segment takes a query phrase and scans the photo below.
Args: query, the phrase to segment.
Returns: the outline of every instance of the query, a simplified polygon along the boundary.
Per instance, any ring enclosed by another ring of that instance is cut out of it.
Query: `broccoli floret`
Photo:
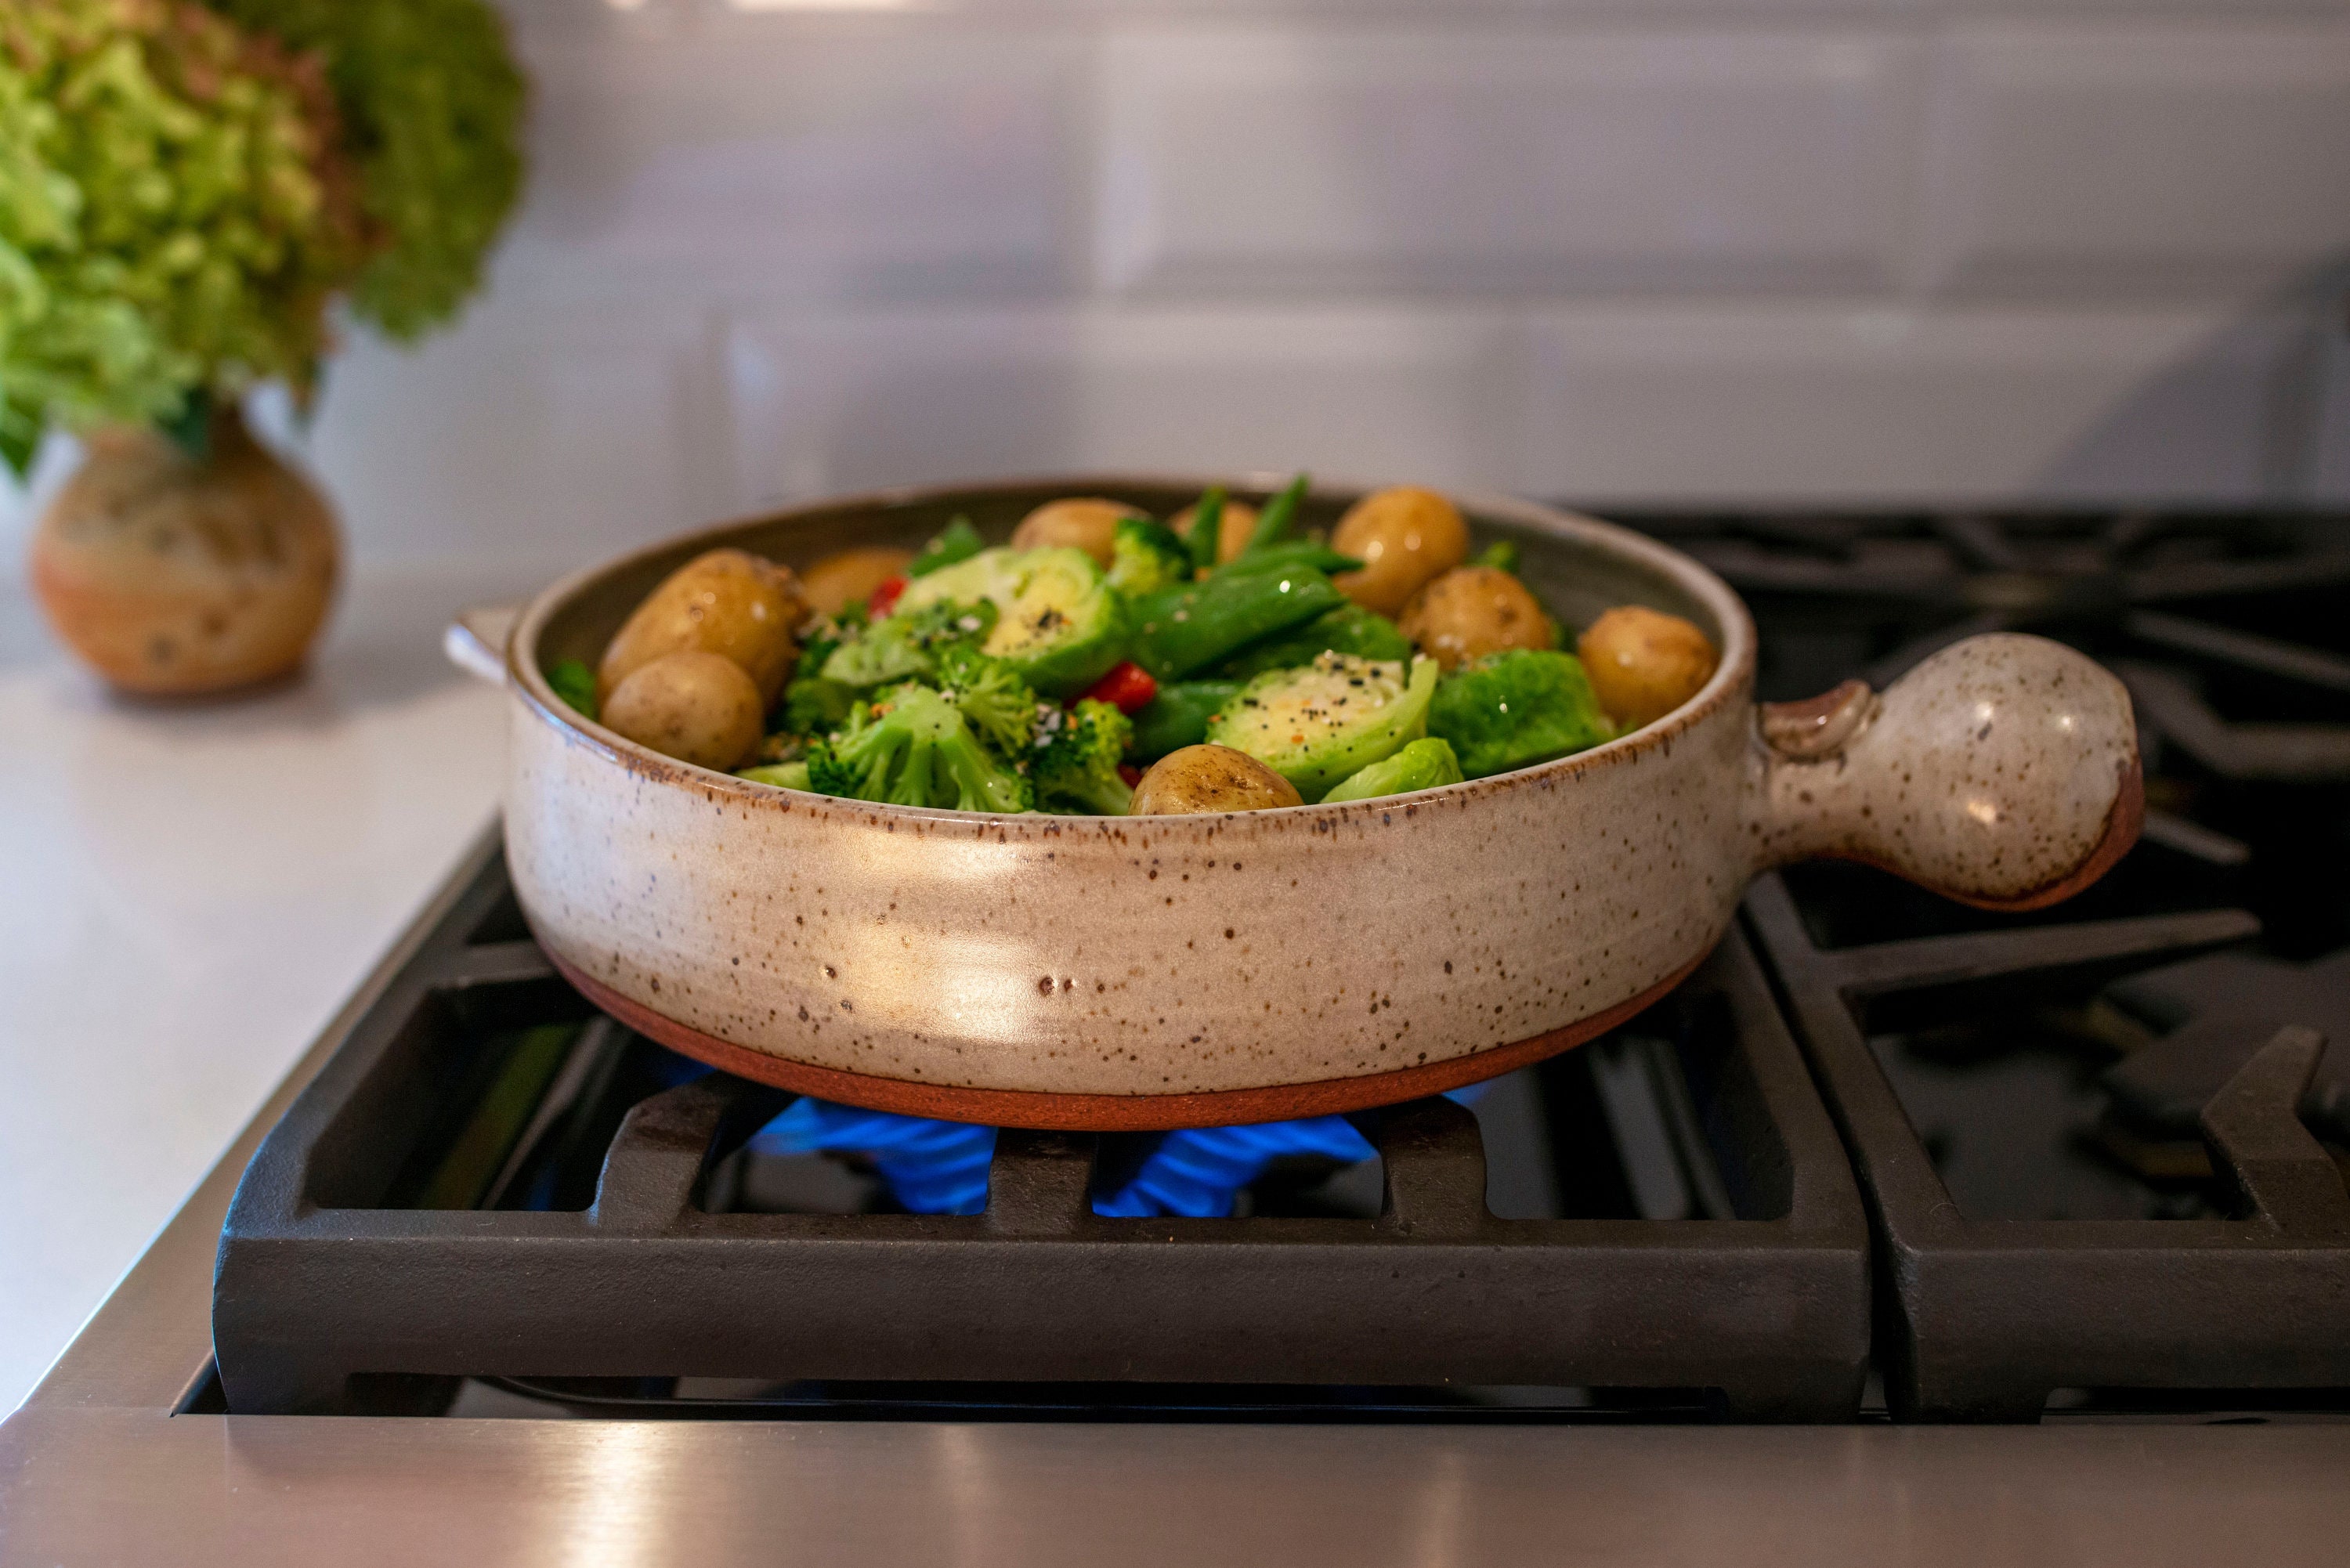
[[[1487,776],[1569,754],[1614,738],[1616,732],[1597,703],[1583,667],[1574,656],[1554,651],[1514,649],[1486,655],[1440,680],[1429,711],[1428,733],[1451,742],[1464,773],[1471,778]]]
[[[870,701],[858,703],[846,728],[810,749],[808,787],[817,793],[897,805],[1006,814],[1033,810],[1035,794],[1027,779],[990,756],[959,709],[937,691],[910,683],[888,688]]]
[[[1031,755],[1030,775],[1044,804],[1104,815],[1128,815],[1133,793],[1117,772],[1132,737],[1132,722],[1113,705],[1088,698],[1066,710],[1047,706],[1042,711]]]
[[[1006,755],[1023,758],[1035,734],[1039,703],[1035,692],[1007,662],[977,652],[966,644],[950,644],[938,654],[935,680],[942,691],[977,732]]]
[[[1112,562],[1107,574],[1108,584],[1122,594],[1138,595],[1191,579],[1193,567],[1187,542],[1164,524],[1148,518],[1123,518],[1115,524]]]
[[[935,673],[937,653],[950,645],[977,645],[992,633],[999,615],[996,605],[983,601],[966,603],[941,599],[928,602],[874,622],[827,657],[819,671],[824,678],[852,689],[862,690]]]

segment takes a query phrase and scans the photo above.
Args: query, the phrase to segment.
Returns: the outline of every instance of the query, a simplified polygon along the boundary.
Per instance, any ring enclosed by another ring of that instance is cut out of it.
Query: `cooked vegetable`
[[[1479,553],[1472,564],[1516,575],[1520,568],[1522,553],[1519,545],[1514,540],[1503,539],[1495,541]]]
[[[1122,661],[1085,693],[1086,697],[1108,703],[1124,714],[1130,715],[1151,703],[1157,694],[1157,683],[1148,672],[1130,661]]]
[[[1621,606],[1603,613],[1583,634],[1576,646],[1602,709],[1625,731],[1638,729],[1666,715],[1695,695],[1711,677],[1719,662],[1718,652],[1700,629],[1686,619],[1639,606]]]
[[[1008,663],[979,653],[967,644],[950,644],[940,650],[935,673],[940,691],[961,711],[972,728],[1009,756],[1018,757],[1032,740],[1038,724],[1039,701],[1035,691]]]
[[[816,614],[837,616],[851,604],[867,601],[877,587],[890,578],[903,576],[914,556],[908,550],[876,546],[852,549],[835,553],[805,570],[801,581],[803,596]]]
[[[1242,681],[1219,680],[1161,684],[1153,701],[1135,714],[1131,754],[1147,763],[1204,741],[1211,718],[1241,690]]]
[[[1136,630],[1132,657],[1162,683],[1207,669],[1256,640],[1315,618],[1346,602],[1326,576],[1309,567],[1259,572],[1227,566],[1197,584],[1162,590],[1136,599],[1130,612]]]
[[[1404,660],[1411,657],[1411,645],[1392,621],[1348,602],[1301,626],[1252,644],[1221,666],[1218,674],[1232,680],[1245,680],[1271,670],[1295,668],[1309,664],[1323,651],[1336,651],[1376,660]]]
[[[1310,483],[1309,475],[1300,472],[1287,486],[1268,504],[1247,537],[1242,555],[1256,556],[1283,542],[1295,523],[1296,514]]]
[[[1129,721],[1109,703],[1087,699],[1066,710],[1047,705],[1037,720],[1029,771],[1042,809],[1073,809],[1097,815],[1127,815],[1132,791],[1118,773],[1133,730]]]
[[[1398,622],[1402,634],[1449,671],[1477,657],[1508,649],[1551,649],[1555,642],[1552,626],[1540,603],[1517,577],[1493,566],[1469,566],[1453,568],[1430,581],[1406,607]]]
[[[738,770],[736,776],[748,780],[770,784],[778,787],[807,791],[811,789],[809,764],[805,759],[788,763],[769,764]]]
[[[907,615],[943,601],[971,602],[983,599],[994,605],[1001,616],[981,642],[981,651],[1007,661],[1043,695],[1056,696],[1085,690],[1125,656],[1127,637],[1123,602],[1089,556],[1072,547],[1024,550],[995,548],[917,578],[898,602],[898,615]]]
[[[1336,578],[1336,586],[1351,599],[1383,615],[1395,616],[1422,586],[1466,559],[1469,541],[1466,524],[1457,508],[1447,498],[1425,489],[1401,487],[1373,493],[1350,506],[1333,532],[1330,542],[1335,548],[1364,561],[1364,569]]]
[[[1286,540],[1248,552],[1219,566],[1217,571],[1228,573],[1278,571],[1296,566],[1309,567],[1327,575],[1357,571],[1364,565],[1358,558],[1343,554],[1326,544],[1309,540]]]
[[[1186,542],[1167,526],[1149,518],[1127,517],[1117,523],[1107,578],[1112,587],[1129,597],[1191,580],[1194,568]]]
[[[939,650],[951,644],[981,644],[997,623],[997,607],[984,600],[967,604],[944,599],[874,621],[837,646],[819,668],[825,680],[858,691],[934,672]]]
[[[1463,781],[1463,771],[1449,742],[1431,737],[1412,742],[1388,758],[1367,766],[1342,781],[1323,796],[1324,803],[1365,800],[1434,788]]]
[[[611,691],[601,705],[602,723],[623,736],[675,759],[722,772],[739,767],[753,756],[760,743],[764,704],[752,679],[735,661],[717,653],[690,649],[671,652],[637,667]]]
[[[931,539],[904,568],[904,575],[911,579],[971,558],[985,548],[985,544],[967,517],[958,515],[937,535]]]
[[[1251,543],[1260,519],[1256,509],[1245,504],[1228,500],[1221,488],[1211,489],[1200,502],[1177,513],[1170,523],[1173,531],[1188,542],[1196,566],[1208,568],[1236,558]],[[1218,525],[1216,547],[1211,551],[1205,535],[1199,532],[1201,519],[1212,510]]]
[[[1035,797],[1027,779],[989,755],[960,709],[939,692],[915,683],[887,688],[874,701],[857,703],[846,729],[810,749],[808,786],[816,793],[897,805],[1006,814],[1030,810]]]
[[[568,659],[558,662],[546,672],[548,684],[559,699],[589,720],[594,721],[598,715],[595,672],[584,660]]]
[[[1297,789],[1279,774],[1247,753],[1218,744],[1197,744],[1174,752],[1150,767],[1135,788],[1129,808],[1131,815],[1186,815],[1252,811],[1303,805]]]
[[[1305,669],[1269,671],[1253,679],[1210,723],[1208,740],[1253,755],[1290,781],[1305,801],[1315,801],[1348,775],[1391,755],[1426,732],[1430,702],[1438,682],[1438,669],[1432,660],[1376,661],[1325,652]]]
[[[1557,651],[1520,649],[1486,655],[1439,681],[1427,718],[1428,733],[1450,742],[1467,777],[1483,777],[1565,755],[1612,739],[1615,732],[1596,701],[1582,665],[1573,657]]]
[[[875,587],[863,604],[869,618],[885,618],[892,614],[899,598],[911,581],[909,577],[899,575],[886,578]]]
[[[808,612],[792,571],[740,549],[722,548],[704,553],[673,572],[637,607],[608,646],[598,671],[598,703],[608,707],[614,691],[632,672],[657,659],[680,650],[697,649],[733,659],[750,676],[764,705],[774,701],[790,672],[798,649],[793,635]]]
[[[1009,543],[1014,549],[1073,548],[1082,550],[1106,569],[1111,566],[1118,525],[1126,520],[1144,515],[1134,506],[1105,498],[1066,498],[1045,503],[1029,513],[1014,531]]]

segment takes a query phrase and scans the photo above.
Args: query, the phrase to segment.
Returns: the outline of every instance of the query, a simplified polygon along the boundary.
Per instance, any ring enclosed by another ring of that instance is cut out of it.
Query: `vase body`
[[[194,457],[156,431],[126,427],[95,433],[83,464],[44,512],[34,537],[30,575],[36,593],[58,637],[110,684],[135,694],[176,695],[217,692],[271,680],[300,667],[327,617],[339,573],[339,543],[333,514],[316,487],[255,441],[233,408],[214,419],[206,456]]]

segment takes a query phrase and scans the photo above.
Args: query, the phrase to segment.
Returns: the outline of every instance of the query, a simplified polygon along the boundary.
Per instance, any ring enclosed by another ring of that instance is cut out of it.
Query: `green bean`
[[[1228,680],[1171,682],[1160,687],[1154,700],[1133,715],[1133,734],[1129,753],[1144,765],[1181,748],[1203,742],[1210,719],[1240,688],[1240,682]]]
[[[1211,486],[1202,495],[1194,510],[1192,525],[1189,535],[1189,545],[1195,570],[1211,570],[1218,564],[1222,527],[1227,493],[1220,486]]]
[[[1302,566],[1293,569],[1215,575],[1198,584],[1168,587],[1136,598],[1129,607],[1129,622],[1137,630],[1129,656],[1159,680],[1178,680],[1207,668],[1258,639],[1309,620],[1347,602],[1319,570]]]
[[[1310,483],[1310,475],[1301,472],[1262,512],[1244,554],[1259,552],[1282,541],[1294,523]]]
[[[1239,556],[1217,569],[1222,574],[1256,573],[1305,566],[1328,574],[1361,569],[1364,563],[1323,543],[1307,540],[1285,541]]]

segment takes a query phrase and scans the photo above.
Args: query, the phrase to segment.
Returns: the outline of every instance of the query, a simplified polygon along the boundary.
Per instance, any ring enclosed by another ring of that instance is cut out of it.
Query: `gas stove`
[[[2026,918],[1977,914],[1863,867],[1814,864],[1762,878],[1717,952],[1669,1000],[1598,1042],[1468,1094],[1308,1125],[1096,1139],[870,1116],[711,1074],[595,1013],[530,942],[491,832],[0,1439],[0,1478],[39,1551],[120,1527],[70,1480],[78,1467],[127,1465],[222,1530],[332,1518],[354,1488],[437,1503],[449,1551],[516,1539],[498,1490],[543,1480],[591,1501],[535,1504],[551,1529],[577,1529],[606,1486],[709,1549],[863,1519],[833,1561],[919,1553],[876,1509],[1021,1562],[1075,1561],[1116,1538],[1139,1561],[1182,1557],[1218,1515],[1238,1556],[1322,1554],[1301,1518],[1367,1563],[1542,1542],[1570,1520],[1667,1561],[1734,1549],[1750,1563],[1902,1550],[1912,1561],[2326,1559],[2350,1517],[2337,1483],[2350,1442],[2350,1076],[2324,1049],[2350,1022],[2350,534],[2327,518],[2157,515],[1681,515],[1627,518],[1703,559],[1747,596],[1762,632],[1762,696],[1798,698],[1858,672],[1879,685],[1957,636],[2006,627],[2071,640],[2120,672],[2139,707],[2150,812],[2141,845],[2087,896]]]

